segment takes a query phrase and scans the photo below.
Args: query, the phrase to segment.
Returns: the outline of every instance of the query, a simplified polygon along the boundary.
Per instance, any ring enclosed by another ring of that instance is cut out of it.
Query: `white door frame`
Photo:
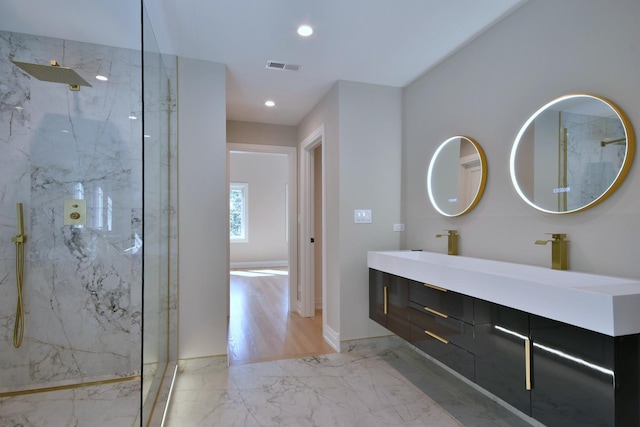
[[[298,266],[297,198],[297,147],[236,143],[227,143],[227,188],[229,188],[230,180],[229,169],[229,160],[231,152],[244,152],[261,153],[282,154],[287,155],[288,163],[289,198],[288,213],[288,234],[289,238],[288,245],[289,290],[289,311],[297,310]],[[230,242],[227,241],[228,254],[230,250]]]
[[[327,313],[326,306],[327,302],[326,293],[326,233],[325,214],[326,204],[325,184],[326,180],[325,167],[326,157],[325,152],[326,148],[324,132],[325,132],[324,123],[308,135],[300,144],[300,246],[301,251],[300,266],[300,296],[299,311],[301,316],[308,317],[315,315],[314,257],[314,248],[310,241],[314,234],[314,183],[313,150],[321,144],[322,162],[322,239],[322,289],[323,331],[325,330]]]

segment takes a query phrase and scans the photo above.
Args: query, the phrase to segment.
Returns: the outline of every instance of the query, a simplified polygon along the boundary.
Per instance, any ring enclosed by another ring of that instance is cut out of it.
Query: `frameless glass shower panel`
[[[176,329],[170,327],[176,316],[175,291],[176,282],[171,280],[171,276],[176,270],[173,264],[178,257],[170,255],[175,239],[175,205],[170,199],[173,178],[171,160],[176,154],[171,149],[171,104],[170,79],[145,9],[143,7],[143,66],[144,110],[144,291],[143,354],[143,421],[146,426],[154,410],[160,410],[167,390],[165,378],[169,361],[175,360],[176,352],[174,348],[177,342]]]

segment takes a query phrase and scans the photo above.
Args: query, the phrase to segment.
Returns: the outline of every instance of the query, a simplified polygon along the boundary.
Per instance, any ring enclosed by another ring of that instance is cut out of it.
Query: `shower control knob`
[[[64,225],[86,225],[87,216],[86,211],[86,201],[83,199],[66,199],[64,202]]]

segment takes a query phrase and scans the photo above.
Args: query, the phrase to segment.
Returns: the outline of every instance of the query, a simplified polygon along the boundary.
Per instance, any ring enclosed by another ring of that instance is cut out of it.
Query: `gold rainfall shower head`
[[[29,74],[39,80],[51,82],[68,84],[70,89],[76,91],[80,90],[80,86],[86,86],[91,87],[91,85],[74,70],[70,68],[59,66],[56,60],[51,60],[50,65],[45,65],[22,62],[11,61],[16,65]]]

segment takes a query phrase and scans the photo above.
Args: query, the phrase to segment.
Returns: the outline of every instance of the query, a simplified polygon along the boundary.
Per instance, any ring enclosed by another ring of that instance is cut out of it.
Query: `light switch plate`
[[[394,224],[394,231],[397,232],[404,232],[405,230],[405,224]]]
[[[86,225],[86,201],[83,199],[65,199],[64,204],[64,225]]]
[[[354,211],[354,223],[371,223],[372,221],[372,213],[370,209],[357,209],[355,210]]]

